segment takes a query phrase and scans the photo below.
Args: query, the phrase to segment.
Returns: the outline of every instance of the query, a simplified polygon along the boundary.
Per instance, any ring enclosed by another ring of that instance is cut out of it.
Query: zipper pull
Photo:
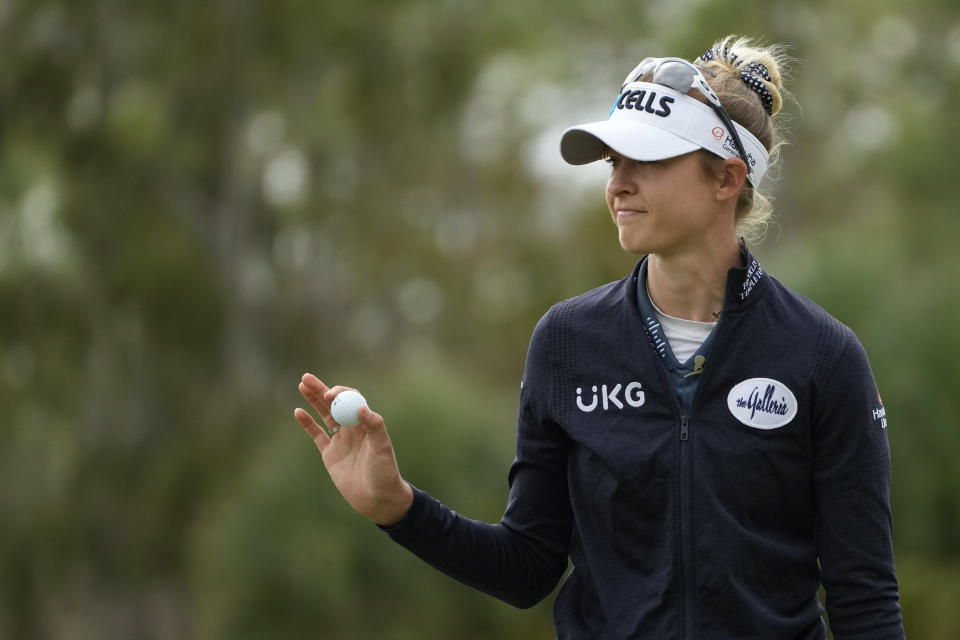
[[[685,416],[681,416],[681,420],[680,441],[688,441],[688,430],[689,416],[683,415]]]

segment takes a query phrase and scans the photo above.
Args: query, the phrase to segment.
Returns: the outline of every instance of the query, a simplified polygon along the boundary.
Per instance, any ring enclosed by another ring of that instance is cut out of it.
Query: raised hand
[[[400,476],[393,448],[382,417],[365,406],[359,409],[360,423],[353,427],[341,427],[331,417],[330,406],[335,396],[349,387],[339,386],[329,388],[315,376],[308,373],[303,376],[299,386],[300,393],[318,413],[324,426],[320,426],[308,412],[301,408],[294,410],[294,416],[312,439],[321,453],[325,467],[338,490],[355,510],[377,524],[388,526],[399,522],[408,511],[413,499],[412,489]]]

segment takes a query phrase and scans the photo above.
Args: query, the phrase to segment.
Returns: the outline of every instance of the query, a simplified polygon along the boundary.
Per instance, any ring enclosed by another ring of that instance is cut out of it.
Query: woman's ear
[[[724,160],[721,166],[722,169],[718,176],[719,180],[718,189],[716,194],[718,201],[737,200],[741,191],[744,187],[747,175],[747,168],[744,162],[738,158],[730,158]]]

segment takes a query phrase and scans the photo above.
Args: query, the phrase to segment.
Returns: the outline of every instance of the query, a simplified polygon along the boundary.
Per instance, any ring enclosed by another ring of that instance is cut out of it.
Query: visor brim
[[[562,135],[560,145],[561,154],[565,161],[573,165],[583,165],[602,159],[607,148],[633,160],[650,161],[662,160],[686,154],[701,148],[701,146],[663,129],[640,122],[619,120],[607,120],[584,124],[569,128]]]

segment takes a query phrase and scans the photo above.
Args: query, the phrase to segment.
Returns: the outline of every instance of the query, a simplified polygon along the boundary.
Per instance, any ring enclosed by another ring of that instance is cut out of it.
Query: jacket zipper
[[[679,483],[680,539],[680,556],[682,595],[682,610],[680,638],[685,640],[695,638],[692,604],[694,600],[693,549],[692,545],[690,505],[692,492],[692,473],[690,457],[689,434],[690,418],[706,374],[704,371],[700,376],[697,387],[687,407],[683,407],[679,396],[674,389],[673,394],[680,418],[679,447],[679,469],[680,479]],[[704,355],[708,362],[713,349],[712,343]],[[667,372],[668,383],[670,374]]]
[[[684,407],[671,379],[671,374],[661,360],[661,376],[672,393],[680,421],[679,444],[679,475],[678,502],[679,520],[678,535],[679,539],[678,548],[681,572],[681,607],[680,640],[695,640],[692,605],[693,599],[693,583],[692,550],[690,528],[690,499],[692,479],[688,470],[690,466],[689,435],[689,421],[704,379],[707,374],[705,369],[700,375],[696,390],[688,407]],[[725,300],[721,314],[721,318],[714,330],[713,341],[704,355],[706,362],[710,363],[710,358],[727,305]]]
[[[682,600],[681,638],[693,638],[693,613],[692,609],[693,595],[693,558],[691,540],[690,501],[692,479],[691,477],[689,436],[689,415],[681,415],[680,440],[679,489],[680,497],[679,501],[680,517],[680,544]]]
[[[688,638],[688,629],[692,632],[691,589],[691,570],[690,566],[692,559],[687,552],[687,541],[689,537],[689,500],[685,498],[689,491],[689,482],[687,478],[689,429],[690,407],[684,407],[670,379],[671,373],[664,368],[662,372],[666,382],[671,390],[680,419],[678,458],[678,468],[679,478],[677,493],[678,539],[677,544],[680,569],[681,603],[680,632],[677,638],[684,640]]]

